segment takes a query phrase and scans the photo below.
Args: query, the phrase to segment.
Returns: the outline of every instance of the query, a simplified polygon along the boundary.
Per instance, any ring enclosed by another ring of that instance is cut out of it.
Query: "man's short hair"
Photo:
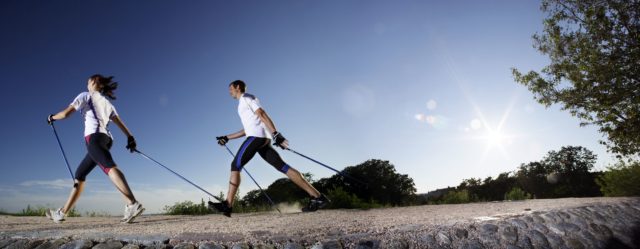
[[[236,80],[232,82],[228,85],[230,86],[239,87],[239,88],[243,94],[246,90],[246,86],[245,82],[244,82],[241,80]]]

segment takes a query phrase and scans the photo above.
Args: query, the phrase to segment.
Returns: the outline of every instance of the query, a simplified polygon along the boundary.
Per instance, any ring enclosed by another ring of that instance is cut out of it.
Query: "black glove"
[[[272,134],[273,141],[275,142],[272,144],[280,147],[284,149],[284,146],[283,148],[282,144],[286,139],[282,134],[276,131]]]
[[[128,149],[132,154],[135,150],[136,152],[136,142],[134,137],[133,136],[129,136],[127,139],[127,144],[126,149]]]
[[[218,140],[218,144],[222,146],[223,145],[225,145],[229,140],[230,139],[226,136],[219,136],[215,138]]]
[[[50,114],[47,119],[47,123],[50,125],[52,125],[55,120],[56,119],[53,119],[54,114]]]

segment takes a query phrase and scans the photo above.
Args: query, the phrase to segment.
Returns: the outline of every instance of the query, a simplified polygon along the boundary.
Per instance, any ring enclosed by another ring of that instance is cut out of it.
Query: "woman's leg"
[[[75,186],[71,191],[67,201],[63,208],[62,207],[62,212],[66,215],[73,207],[79,198],[81,193],[82,193],[84,186],[84,181],[75,180],[76,185]]]
[[[133,204],[137,201],[136,200],[127,182],[123,173],[119,170],[117,166],[114,166],[109,169],[108,175],[110,179],[116,187],[122,194],[124,197],[128,202],[128,204]]]

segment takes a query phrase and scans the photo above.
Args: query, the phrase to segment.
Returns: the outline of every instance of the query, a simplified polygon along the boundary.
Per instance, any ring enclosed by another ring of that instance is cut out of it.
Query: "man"
[[[231,164],[231,172],[228,192],[226,201],[219,203],[209,202],[209,206],[223,213],[225,216],[230,217],[234,201],[240,182],[240,171],[253,156],[257,153],[272,166],[286,175],[290,180],[309,194],[312,198],[307,206],[302,209],[303,212],[312,212],[324,207],[330,200],[313,187],[298,171],[284,162],[280,156],[270,144],[271,140],[267,136],[265,128],[271,133],[275,145],[284,149],[288,148],[288,141],[277,131],[273,122],[261,106],[257,98],[250,94],[246,93],[246,85],[242,80],[237,80],[230,83],[229,88],[230,95],[235,99],[239,99],[238,112],[243,125],[243,129],[235,133],[224,136],[217,137],[218,143],[223,147],[229,140],[247,136]]]

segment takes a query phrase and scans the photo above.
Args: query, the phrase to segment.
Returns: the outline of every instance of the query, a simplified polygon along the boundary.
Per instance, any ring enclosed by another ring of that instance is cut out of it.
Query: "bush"
[[[456,191],[449,191],[443,198],[440,202],[440,204],[455,204],[468,203],[472,201],[469,195],[469,193],[467,189],[462,189],[464,190]]]
[[[612,166],[608,167],[608,170],[604,172],[601,176],[596,179],[597,184],[600,186],[600,189],[605,196],[640,196],[640,161],[636,161],[629,164],[624,162],[620,162]]]
[[[509,192],[505,193],[505,200],[520,200],[531,199],[531,195],[530,194],[525,192],[521,189],[517,187],[513,187]]]
[[[26,209],[22,209],[19,213],[13,214],[16,216],[45,216],[45,212],[49,209],[53,209],[43,206],[31,207],[29,204]],[[67,217],[79,217],[81,216],[79,212],[78,213],[74,206],[74,208],[68,212]]]
[[[189,201],[178,202],[171,206],[164,206],[165,214],[170,215],[203,215],[210,214],[214,213],[210,210],[208,208],[203,199],[200,204],[194,204],[193,202]]]
[[[345,191],[341,186],[337,188],[329,191],[327,196],[331,201],[328,208],[339,209],[337,208],[356,209],[367,209],[376,207],[380,207],[380,205],[374,202],[369,203],[364,201],[360,199],[354,194],[349,193]]]

